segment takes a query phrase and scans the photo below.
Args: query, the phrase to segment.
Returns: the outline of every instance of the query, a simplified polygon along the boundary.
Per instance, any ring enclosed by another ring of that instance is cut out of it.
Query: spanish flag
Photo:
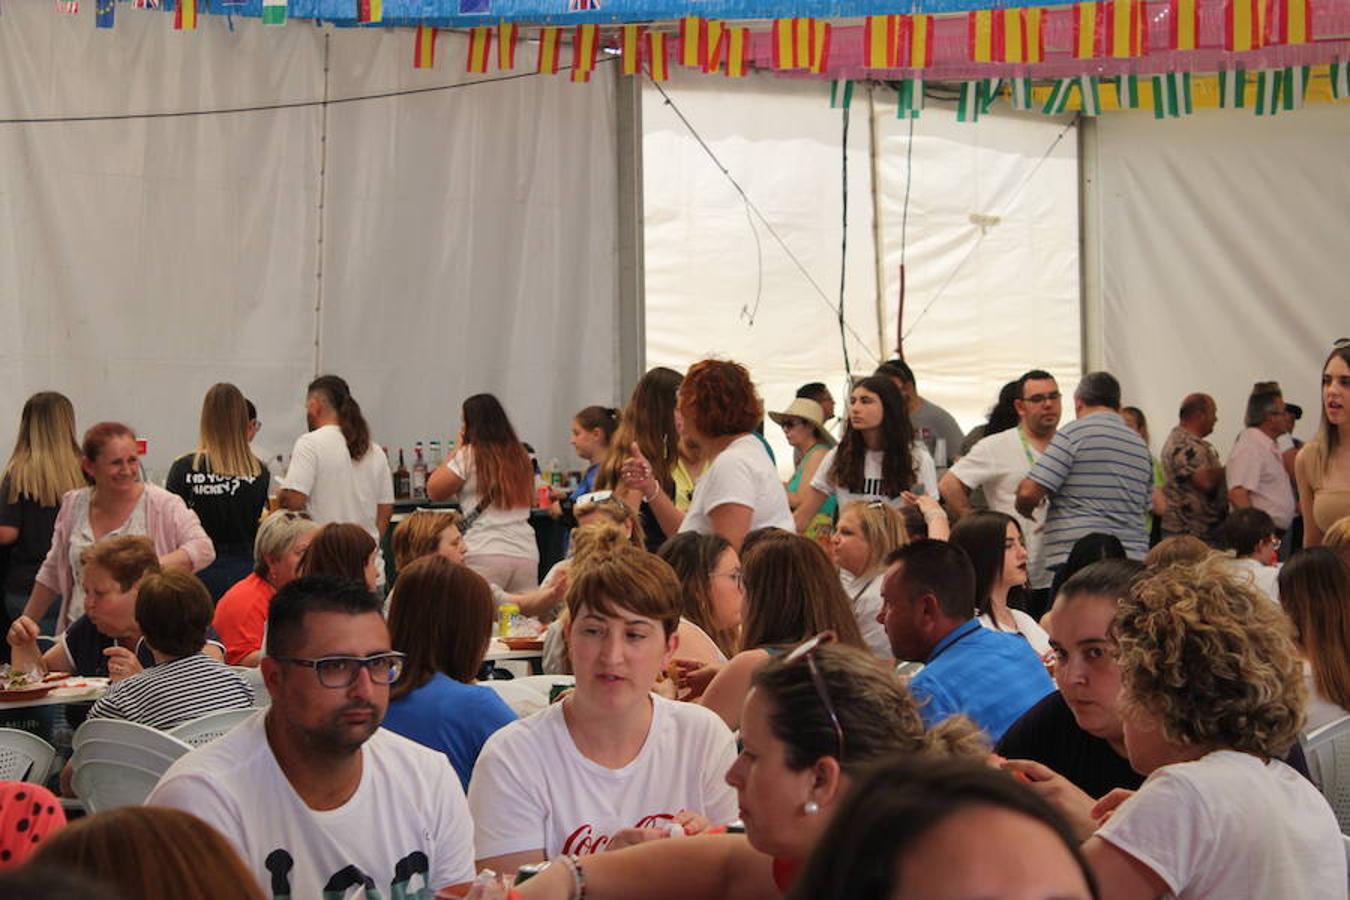
[[[1039,7],[1022,9],[1024,30],[1024,41],[1025,63],[1039,63],[1044,61],[1044,9]]]
[[[646,35],[646,56],[649,74],[653,81],[668,81],[669,75],[667,52],[667,35],[658,31],[649,30]]]
[[[1230,52],[1243,52],[1261,48],[1264,44],[1264,18],[1265,4],[1260,0],[1225,0],[1225,49]]]
[[[1129,58],[1141,56],[1146,52],[1146,26],[1144,18],[1144,0],[1110,0],[1107,4],[1107,15],[1105,41],[1108,55],[1113,58]]]
[[[382,21],[382,0],[357,0],[357,18],[360,23],[378,23]]]
[[[810,19],[805,21],[810,22],[809,58],[809,70],[814,74],[822,74],[827,69],[829,62],[832,28],[831,24],[823,20]]]
[[[899,37],[900,15],[875,15],[866,17],[864,29],[864,43],[863,66],[870,69],[887,69],[899,67],[900,59]]]
[[[514,69],[516,48],[518,32],[518,24],[509,22],[500,22],[498,26],[497,42],[498,46],[498,68],[502,71],[510,71]]]
[[[987,63],[1001,60],[1001,48],[1004,24],[1002,11],[986,10],[978,10],[967,13],[968,46],[970,59],[974,62]]]
[[[1073,58],[1088,59],[1098,56],[1099,37],[1101,25],[1097,3],[1090,1],[1074,3],[1074,25]]]
[[[174,30],[197,30],[197,0],[178,0],[175,11]]]
[[[704,39],[706,51],[702,70],[706,73],[716,72],[720,68],[726,52],[727,28],[721,20],[707,20],[704,24]]]
[[[598,24],[581,24],[576,26],[574,34],[572,59],[573,81],[584,80],[588,81],[590,73],[595,69],[599,41]],[[577,71],[585,74],[585,78],[576,77]]]
[[[805,68],[805,60],[799,64],[797,56],[797,47],[796,32],[798,19],[791,18],[774,20],[772,27],[772,64],[775,69],[783,70]]]
[[[641,70],[641,50],[643,30],[641,26],[635,25],[623,25],[621,32],[621,71],[623,75],[631,76],[639,74]]]
[[[1277,20],[1277,32],[1276,41],[1281,44],[1292,45],[1308,43],[1310,38],[1309,17],[1309,0],[1275,0]]]
[[[680,63],[687,67],[702,69],[706,67],[708,49],[707,42],[708,38],[706,24],[704,20],[696,16],[686,16],[681,18],[679,23],[680,49]]]
[[[416,30],[414,46],[413,68],[418,69],[429,69],[434,67],[435,59],[435,47],[438,29],[420,24]]]
[[[749,28],[737,27],[728,27],[726,31],[727,44],[726,65],[726,76],[733,78],[741,78],[746,76],[748,68],[747,64],[751,37]]]
[[[1171,50],[1197,50],[1197,38],[1199,30],[1198,7],[1197,0],[1170,0],[1169,17],[1169,45]]]
[[[928,14],[901,15],[900,43],[902,48],[902,66],[914,69],[926,68],[932,65],[932,56],[934,25],[933,16]]]
[[[468,49],[466,63],[466,72],[476,74],[483,74],[487,72],[492,40],[492,29],[487,26],[478,26],[470,29]]]
[[[537,72],[547,74],[555,74],[559,71],[560,41],[560,27],[552,26],[547,26],[540,29],[538,49]]]

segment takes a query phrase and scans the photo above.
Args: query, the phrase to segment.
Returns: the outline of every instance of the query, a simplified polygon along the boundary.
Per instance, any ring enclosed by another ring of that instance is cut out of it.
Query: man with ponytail
[[[322,375],[309,384],[306,399],[306,418],[309,431],[297,438],[279,497],[282,508],[307,511],[313,520],[321,525],[331,522],[353,522],[364,528],[378,544],[393,512],[393,487],[384,450],[372,441],[368,425],[345,380],[335,375]],[[383,579],[383,560],[377,559],[377,569]]]

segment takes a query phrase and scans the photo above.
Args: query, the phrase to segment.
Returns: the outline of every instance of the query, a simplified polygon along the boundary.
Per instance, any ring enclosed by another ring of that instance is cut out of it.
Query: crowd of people
[[[165,730],[212,712],[261,706],[225,735],[177,759],[141,807],[99,812],[67,825],[60,803],[42,784],[0,784],[0,888],[6,896],[184,897],[384,896],[505,898],[1266,897],[1345,897],[1345,822],[1310,779],[1299,739],[1350,714],[1350,341],[1338,341],[1323,364],[1319,431],[1305,446],[1291,440],[1298,411],[1271,381],[1254,385],[1239,438],[1225,460],[1209,442],[1218,411],[1208,394],[1188,394],[1155,460],[1143,413],[1122,405],[1121,385],[1106,371],[1082,376],[1067,424],[1056,378],[1037,368],[1006,384],[987,422],[970,436],[917,388],[913,370],[897,359],[852,382],[842,422],[824,383],[805,384],[788,405],[768,410],[743,366],[720,359],[646,373],[623,410],[589,405],[571,420],[571,443],[588,468],[576,489],[551,493],[552,514],[573,527],[568,556],[543,575],[529,517],[536,498],[534,464],[499,399],[487,393],[465,399],[454,453],[426,479],[430,498],[458,501],[459,511],[416,510],[392,528],[390,582],[381,548],[395,508],[389,464],[345,380],[323,375],[305,393],[308,426],[279,485],[249,448],[257,417],[238,387],[219,383],[205,395],[198,446],[175,461],[163,489],[141,478],[135,431],[123,423],[95,423],[78,440],[71,402],[52,391],[30,397],[0,489],[0,543],[11,545],[4,586],[12,669],[108,677],[111,687],[92,707],[67,707],[67,719],[118,718]],[[478,678],[501,612],[509,606],[544,626],[544,667],[564,689],[544,709],[522,716]],[[766,418],[782,428],[795,457],[784,483],[762,433]]]

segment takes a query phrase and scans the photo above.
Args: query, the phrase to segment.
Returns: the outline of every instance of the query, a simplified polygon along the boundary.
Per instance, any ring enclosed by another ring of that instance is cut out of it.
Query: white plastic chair
[[[258,711],[256,707],[242,708],[217,711],[179,725],[168,730],[169,734],[196,748],[212,742]]]
[[[231,666],[231,670],[242,677],[251,689],[253,695],[255,708],[264,708],[271,705],[271,697],[266,687],[259,667]]]
[[[74,791],[92,812],[143,803],[159,779],[174,761],[192,749],[189,744],[171,735],[137,723],[108,719],[88,719],[75,733],[72,742],[75,751],[72,761]]]
[[[145,725],[118,719],[89,718],[77,729],[72,738],[72,747],[77,752],[86,741],[96,740],[124,744],[173,760],[192,749],[189,744],[167,733]]]
[[[1350,833],[1350,714],[1302,736],[1300,740],[1312,779],[1333,809],[1343,833]]]
[[[72,783],[75,791],[89,812],[98,812],[125,806],[142,805],[163,773],[134,765],[108,760],[91,759],[75,765]]]
[[[55,748],[41,738],[22,730],[6,728],[0,728],[0,781],[24,781],[43,784],[49,775],[51,766],[56,753]]]

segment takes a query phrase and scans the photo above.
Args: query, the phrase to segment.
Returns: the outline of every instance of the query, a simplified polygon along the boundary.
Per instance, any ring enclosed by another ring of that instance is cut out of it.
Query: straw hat
[[[780,425],[787,419],[800,419],[811,424],[818,439],[828,447],[834,447],[837,440],[823,427],[824,417],[823,410],[819,403],[811,399],[798,397],[793,400],[786,410],[779,412],[771,411],[767,414],[776,423]]]

